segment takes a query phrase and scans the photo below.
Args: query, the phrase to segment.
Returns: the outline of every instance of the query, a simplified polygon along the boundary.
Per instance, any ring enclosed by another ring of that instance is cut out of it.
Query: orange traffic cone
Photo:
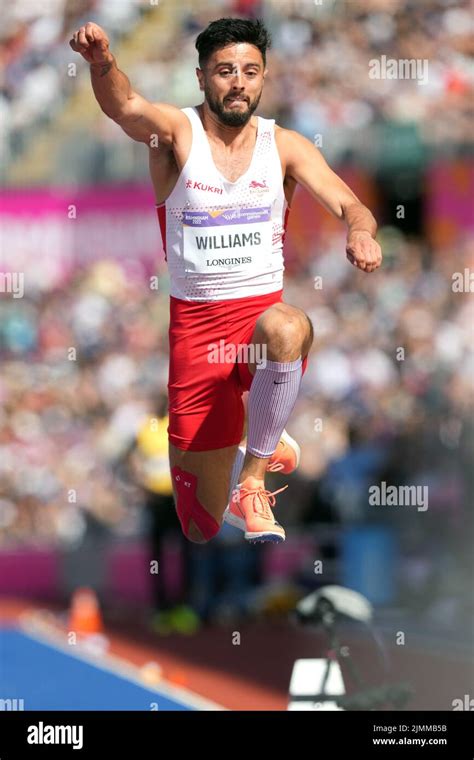
[[[68,625],[70,631],[80,635],[89,635],[101,633],[103,629],[103,625],[101,613],[97,596],[95,592],[89,588],[79,588],[74,593],[72,599]]]

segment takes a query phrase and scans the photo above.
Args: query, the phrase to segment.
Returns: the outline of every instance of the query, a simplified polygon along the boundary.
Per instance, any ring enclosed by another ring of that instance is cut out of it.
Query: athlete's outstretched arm
[[[153,136],[157,136],[160,142],[172,145],[181,126],[186,123],[186,117],[179,109],[167,104],[152,104],[133,90],[126,75],[118,69],[115,59],[109,49],[109,40],[104,30],[95,23],[88,22],[73,34],[70,44],[73,50],[81,54],[90,65],[91,81],[95,96],[103,112],[118,124],[134,140],[150,144]]]
[[[346,251],[348,260],[355,266],[367,272],[371,272],[380,266],[382,259],[380,246],[374,239],[377,229],[377,223],[369,209],[365,207],[341,178],[331,169],[318,149],[306,138],[293,130],[279,130],[279,146],[283,147],[287,174],[300,184],[331,213],[338,218],[345,221],[348,227]]]

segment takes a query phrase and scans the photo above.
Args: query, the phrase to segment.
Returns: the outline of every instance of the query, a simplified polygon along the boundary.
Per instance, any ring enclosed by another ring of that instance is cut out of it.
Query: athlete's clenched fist
[[[372,272],[380,266],[382,261],[382,255],[380,246],[368,231],[354,231],[348,235],[346,247],[346,252],[348,260],[355,266],[360,269],[367,272]]]
[[[109,63],[112,57],[109,51],[109,40],[104,30],[98,25],[92,22],[88,22],[73,34],[69,44],[73,50],[81,54],[88,63],[93,64]]]

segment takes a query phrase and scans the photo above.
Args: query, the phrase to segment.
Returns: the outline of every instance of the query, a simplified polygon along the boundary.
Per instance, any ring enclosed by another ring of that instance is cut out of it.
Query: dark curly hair
[[[199,66],[201,70],[214,52],[230,44],[237,43],[248,43],[257,47],[262,55],[264,66],[266,65],[266,51],[271,45],[271,35],[260,20],[251,20],[236,18],[222,18],[212,22],[198,35],[195,45],[199,55]]]

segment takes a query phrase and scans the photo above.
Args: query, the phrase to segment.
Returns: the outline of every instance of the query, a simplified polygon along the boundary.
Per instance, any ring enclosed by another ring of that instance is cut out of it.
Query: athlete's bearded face
[[[206,101],[210,109],[224,125],[237,127],[246,125],[259,104],[263,88],[265,74],[262,56],[258,48],[247,43],[233,44],[214,52],[206,64],[205,71],[197,70],[201,89],[204,90]]]

